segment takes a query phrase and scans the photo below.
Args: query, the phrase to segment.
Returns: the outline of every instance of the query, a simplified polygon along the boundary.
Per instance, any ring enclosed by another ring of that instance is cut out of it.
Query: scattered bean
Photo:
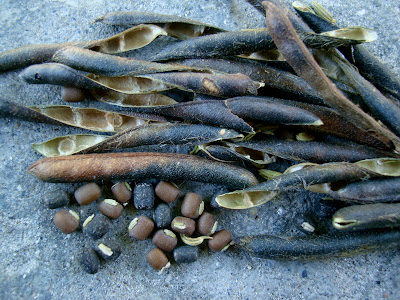
[[[129,225],[128,228],[129,235],[133,238],[137,240],[142,241],[148,238],[154,228],[154,222],[149,218],[145,216],[140,216],[138,217],[133,219]]]
[[[54,190],[47,192],[44,196],[44,202],[47,207],[51,209],[53,209],[61,207],[68,205],[69,201],[70,201],[70,197],[66,191],[59,189],[55,190]]]
[[[193,218],[193,219],[197,218],[203,213],[204,209],[204,203],[200,195],[195,193],[187,193],[184,198],[182,203],[181,210],[182,215],[186,217]]]
[[[120,244],[116,242],[111,240],[106,240],[108,241],[98,241],[93,248],[99,256],[105,260],[114,260],[118,258],[121,253],[121,249],[119,245]]]
[[[90,236],[94,239],[96,240],[102,237],[108,232],[111,227],[111,221],[105,216],[101,214],[93,214],[87,218],[84,222],[82,226],[82,232]]]
[[[173,252],[174,260],[178,263],[190,263],[198,260],[199,256],[199,251],[198,247],[192,246],[180,246],[182,247],[175,248]]]
[[[156,270],[161,270],[167,268],[169,268],[170,264],[167,257],[160,249],[156,248],[154,248],[147,253],[146,258],[147,261],[152,268]]]
[[[171,203],[175,201],[177,198],[179,194],[179,190],[177,187],[170,183],[165,181],[160,181],[155,188],[155,194],[162,200],[167,203]]]
[[[173,217],[173,215],[172,208],[166,204],[162,203],[161,203],[155,209],[153,218],[158,228],[163,228],[167,227],[171,224]]]
[[[100,262],[99,258],[94,250],[90,248],[84,248],[79,254],[77,259],[79,264],[83,269],[86,273],[93,274],[97,273],[100,267]]]
[[[129,184],[125,182],[119,182],[115,184],[110,188],[114,197],[117,201],[121,203],[125,203],[129,201],[131,199],[132,195],[132,190]]]
[[[154,245],[162,250],[169,252],[173,250],[176,247],[177,243],[177,238],[175,234],[171,231],[167,229],[163,229],[165,230],[158,230],[154,235],[152,241]]]
[[[196,231],[201,234],[204,235],[212,235],[215,233],[218,223],[217,218],[213,215],[207,212],[204,212],[197,221],[196,227]]]
[[[80,102],[86,99],[85,91],[82,89],[74,87],[63,86],[61,89],[61,96],[64,101],[69,102]]]
[[[74,195],[77,202],[81,205],[86,205],[91,203],[97,200],[101,195],[101,190],[99,186],[95,183],[89,183],[80,187],[75,191]]]
[[[134,191],[134,204],[137,209],[149,209],[153,207],[154,205],[154,190],[152,185],[148,183],[140,183],[135,186]]]
[[[59,230],[66,234],[68,234],[74,232],[79,226],[79,215],[75,212],[71,210],[68,210],[64,209],[66,210],[61,210],[57,212],[54,216],[53,221],[54,219],[54,223]]]
[[[195,221],[189,218],[179,216],[174,218],[171,224],[171,228],[176,232],[184,234],[189,236],[193,234],[195,230],[196,225]]]
[[[232,236],[231,232],[225,229],[219,231],[213,235],[213,239],[208,241],[208,245],[210,249],[211,250],[215,252],[223,251],[226,250],[232,240]]]
[[[123,206],[119,203],[116,201],[112,199],[105,199],[98,204],[98,208],[100,212],[104,214],[106,216],[112,219],[116,219],[120,217],[122,215],[123,211]]]

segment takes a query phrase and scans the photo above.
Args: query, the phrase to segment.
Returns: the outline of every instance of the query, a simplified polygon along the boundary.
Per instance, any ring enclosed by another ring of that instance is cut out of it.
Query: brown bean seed
[[[135,239],[141,241],[145,240],[151,233],[153,231],[154,227],[154,222],[149,218],[145,216],[140,216],[138,217],[133,219],[129,225],[128,230],[130,236]]]
[[[181,210],[182,215],[193,219],[197,218],[203,213],[204,209],[204,203],[200,195],[195,193],[187,193],[184,198],[182,203]]]
[[[120,217],[123,211],[123,206],[119,203],[116,201],[112,199],[105,199],[98,204],[98,208],[101,213],[102,213],[106,216],[112,219],[116,219]]]
[[[218,222],[216,217],[208,212],[204,212],[197,221],[196,228],[197,232],[201,234],[202,235],[211,235],[215,233],[217,226]]]
[[[171,203],[175,201],[177,198],[179,194],[179,190],[177,187],[170,183],[165,181],[161,181],[156,185],[155,190],[155,194],[162,200],[167,203]]]
[[[129,184],[125,182],[119,182],[115,184],[110,188],[116,200],[121,203],[125,203],[131,199],[132,195],[132,190]]]
[[[146,258],[147,261],[152,268],[156,270],[160,270],[164,268],[168,268],[170,264],[167,257],[160,249],[156,248],[154,248],[147,253]]]
[[[154,235],[152,241],[154,245],[162,250],[169,252],[173,250],[177,244],[177,238],[175,234],[171,231],[167,229],[163,229],[165,230],[158,230]]]
[[[89,183],[80,187],[75,191],[74,195],[77,202],[81,205],[86,205],[91,203],[98,199],[101,195],[101,190],[99,186],[95,183]]]
[[[195,221],[189,218],[178,216],[173,219],[171,225],[172,230],[174,230],[176,232],[184,234],[188,236],[192,235],[195,230],[196,225]]]
[[[64,209],[66,210],[61,210],[59,211],[55,214],[53,219],[54,223],[58,229],[64,233],[68,234],[73,232],[78,228],[79,224],[79,217],[77,213],[71,210],[68,210]]]
[[[74,87],[63,86],[61,89],[61,96],[64,101],[69,102],[80,102],[86,99],[85,91],[82,89]]]
[[[232,240],[232,236],[231,232],[225,229],[219,231],[213,235],[213,239],[208,241],[208,245],[211,251],[217,252],[225,250],[226,248]]]

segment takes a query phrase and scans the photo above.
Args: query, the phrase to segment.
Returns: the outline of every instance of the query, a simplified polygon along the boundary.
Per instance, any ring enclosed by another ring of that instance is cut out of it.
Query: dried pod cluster
[[[385,229],[371,233],[366,228],[399,227],[398,205],[378,203],[399,201],[400,134],[400,82],[390,71],[358,44],[376,39],[376,32],[358,27],[337,28],[331,15],[319,5],[309,6],[295,2],[294,7],[309,26],[275,1],[248,1],[265,15],[267,27],[233,32],[186,18],[142,12],[111,12],[94,21],[112,25],[138,25],[111,37],[85,42],[28,46],[0,53],[0,71],[23,68],[19,79],[31,84],[50,84],[62,86],[62,98],[69,103],[92,98],[117,107],[118,111],[70,106],[24,106],[5,100],[0,102],[0,114],[53,124],[73,126],[95,131],[116,133],[111,136],[85,134],[59,137],[32,146],[46,157],[32,164],[27,171],[45,182],[93,182],[82,186],[74,193],[78,205],[88,205],[96,200],[100,214],[91,214],[83,220],[82,231],[96,240],[95,246],[80,253],[79,261],[87,273],[95,273],[99,268],[98,256],[105,260],[116,259],[121,252],[118,243],[102,238],[111,227],[113,220],[120,217],[132,196],[136,209],[154,209],[153,220],[143,215],[132,219],[128,227],[129,235],[136,240],[145,240],[155,231],[152,240],[156,247],[145,258],[154,269],[161,270],[170,267],[169,258],[163,251],[172,252],[176,262],[189,262],[197,259],[200,253],[196,247],[206,240],[211,251],[222,251],[231,244],[232,236],[226,229],[216,232],[217,220],[210,212],[204,212],[204,203],[198,194],[186,193],[181,206],[181,215],[175,217],[172,207],[179,197],[180,190],[170,182],[198,181],[226,185],[227,191],[216,197],[213,205],[233,209],[252,208],[271,200],[284,191],[300,189],[326,194],[335,199],[372,205],[346,207],[335,214],[332,221],[337,231],[350,228],[364,231],[343,235],[331,232],[326,236],[318,236],[312,225],[304,225],[313,237],[287,240],[283,237],[257,236],[238,238],[239,247],[257,256],[284,259],[310,259],[357,253],[364,249],[377,249],[384,245],[398,246],[398,231]],[[150,61],[112,55],[140,48],[166,35],[184,40],[172,44],[151,55]],[[67,209],[55,213],[54,223],[63,233],[71,233],[80,227],[78,213]],[[160,146],[180,144],[193,147],[192,154],[158,153]],[[54,208],[67,205],[70,199],[61,193],[54,192],[45,199],[47,207]],[[267,170],[266,166],[284,161],[302,162],[285,170]],[[117,181],[106,196],[94,181]],[[149,149],[152,145],[158,151],[119,152],[126,148]],[[147,180],[161,180],[154,189]],[[137,183],[133,189],[124,181]],[[266,168],[258,171],[261,176],[254,175],[256,168]],[[347,48],[343,57],[337,53]]]

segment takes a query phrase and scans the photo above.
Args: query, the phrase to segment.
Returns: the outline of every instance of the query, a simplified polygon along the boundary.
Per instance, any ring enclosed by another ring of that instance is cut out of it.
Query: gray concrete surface
[[[114,223],[113,234],[121,241],[123,252],[118,260],[103,265],[96,275],[85,274],[75,260],[77,252],[92,241],[79,232],[68,235],[61,234],[51,222],[54,211],[44,208],[41,194],[57,185],[44,183],[25,173],[27,166],[41,157],[31,149],[31,143],[66,134],[85,131],[81,130],[27,122],[13,119],[0,118],[0,299],[229,299],[399,299],[400,293],[398,267],[400,263],[400,251],[394,250],[349,258],[310,262],[285,262],[257,259],[235,251],[214,254],[202,249],[200,261],[186,265],[173,264],[169,270],[160,275],[149,267],[145,260],[145,253],[152,248],[151,241],[132,242],[124,232],[130,219],[138,213],[133,209],[127,209],[122,217]],[[90,24],[91,20],[107,12],[117,10],[140,10],[174,14],[206,22],[231,30],[264,26],[263,16],[242,0],[200,0],[136,1],[72,0],[44,1],[22,0],[18,1],[2,0],[1,4],[0,25],[0,51],[30,44],[61,42],[102,38],[120,30],[100,24]],[[332,12],[340,25],[358,25],[376,28],[380,39],[366,46],[400,76],[399,30],[400,26],[400,6],[397,0],[336,1],[320,0]],[[315,196],[292,193],[254,210],[241,212],[233,211],[217,212],[221,228],[231,229],[235,235],[258,233],[296,234],[293,221],[305,208],[305,199],[314,205],[318,200]],[[18,78],[19,71],[0,73],[0,93],[2,98],[25,104],[63,104],[59,94],[60,87],[27,85]],[[212,187],[190,182],[186,190],[198,191],[209,198]],[[58,185],[72,192],[77,185]],[[82,106],[97,106],[97,103],[83,103]]]

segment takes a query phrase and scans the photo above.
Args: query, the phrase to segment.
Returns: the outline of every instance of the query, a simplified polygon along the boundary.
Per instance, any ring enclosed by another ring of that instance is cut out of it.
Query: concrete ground
[[[145,255],[152,246],[151,241],[132,242],[126,234],[127,223],[139,213],[132,208],[126,209],[123,216],[113,223],[113,230],[109,233],[120,241],[123,254],[115,261],[102,264],[100,271],[94,275],[85,274],[76,261],[76,256],[81,248],[93,242],[80,231],[69,235],[61,234],[51,221],[55,211],[44,207],[42,196],[49,189],[64,188],[71,192],[78,186],[44,183],[25,173],[26,167],[41,157],[31,147],[31,143],[43,141],[56,136],[86,131],[44,124],[39,124],[8,118],[0,118],[0,298],[7,299],[237,299],[399,299],[400,293],[398,267],[400,263],[400,251],[393,250],[347,258],[308,262],[286,262],[258,259],[234,250],[221,253],[211,253],[202,248],[200,258],[196,263],[178,265],[174,262],[171,268],[160,275],[146,264]],[[264,25],[264,17],[243,0],[201,0],[137,1],[71,0],[44,1],[23,0],[19,1],[2,1],[0,19],[0,52],[29,44],[54,43],[102,38],[117,33],[120,29],[101,24],[90,24],[92,20],[107,12],[119,10],[139,10],[178,15],[212,24],[230,30],[259,27]],[[321,0],[322,4],[332,12],[339,25],[359,25],[376,29],[380,39],[366,46],[400,76],[400,52],[399,48],[400,4],[394,0],[339,1]],[[255,233],[296,234],[295,221],[306,209],[305,202],[316,204],[321,196],[289,193],[270,203],[249,211],[216,211],[222,228],[231,229],[235,236]],[[62,104],[59,87],[27,85],[18,78],[19,70],[0,73],[0,93],[2,98],[27,105],[42,104]],[[197,191],[209,200],[214,186],[195,183],[182,184],[182,191]],[[76,105],[101,107],[100,103],[88,102]],[[84,214],[84,209],[73,206]]]

